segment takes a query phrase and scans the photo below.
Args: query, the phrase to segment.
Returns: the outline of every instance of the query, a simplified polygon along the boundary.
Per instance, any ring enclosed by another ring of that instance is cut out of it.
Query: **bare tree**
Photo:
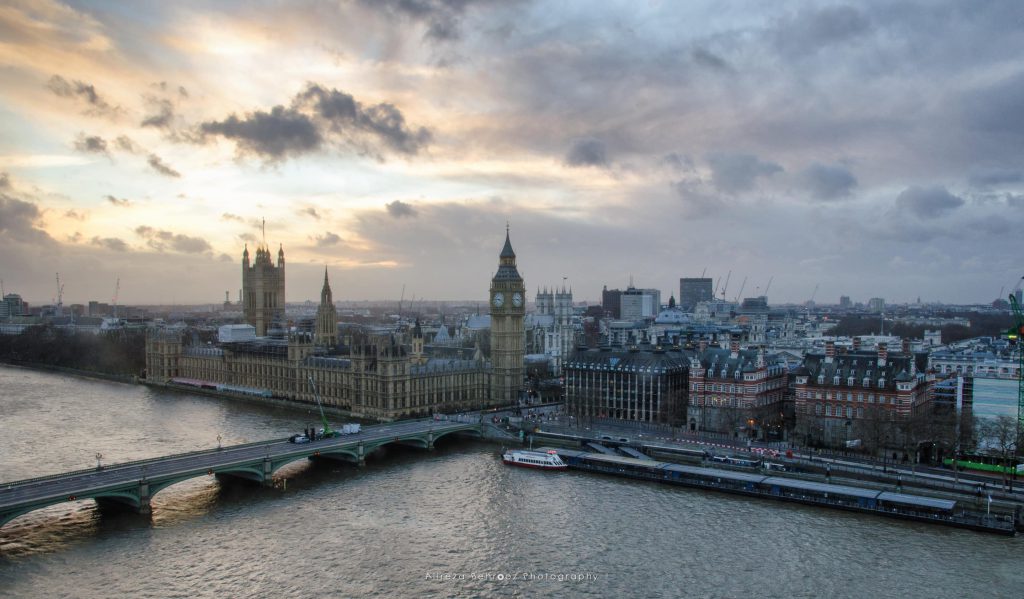
[[[1014,458],[1017,452],[1017,446],[1022,434],[1022,429],[1020,423],[1016,418],[1006,415],[1001,415],[984,423],[982,431],[984,436],[990,445],[988,453],[999,458],[1002,466],[1002,473],[1003,485],[1008,487],[1011,492],[1013,479],[1008,474],[1009,467],[1015,468],[1016,464]]]

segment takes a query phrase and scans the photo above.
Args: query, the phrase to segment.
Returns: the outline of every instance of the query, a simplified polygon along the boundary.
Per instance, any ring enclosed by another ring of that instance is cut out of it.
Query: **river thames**
[[[370,458],[366,466],[304,462],[280,470],[273,488],[221,483],[211,476],[174,485],[153,498],[153,516],[101,513],[91,500],[65,504],[24,515],[0,529],[0,597],[423,597],[1019,597],[1024,595],[1024,539],[744,498],[574,472],[546,473],[502,466],[496,445],[445,439],[436,450],[392,449]],[[97,452],[109,463],[215,447],[220,434],[224,445],[284,437],[317,421],[308,408],[282,409],[0,365],[0,482],[95,466]]]

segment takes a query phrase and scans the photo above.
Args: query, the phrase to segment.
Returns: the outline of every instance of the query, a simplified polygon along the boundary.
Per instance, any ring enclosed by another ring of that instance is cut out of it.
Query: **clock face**
[[[516,307],[520,307],[522,304],[522,295],[517,292],[513,294],[512,299],[512,304]]]
[[[502,292],[498,292],[494,294],[492,302],[495,307],[502,307],[504,303],[504,296]]]

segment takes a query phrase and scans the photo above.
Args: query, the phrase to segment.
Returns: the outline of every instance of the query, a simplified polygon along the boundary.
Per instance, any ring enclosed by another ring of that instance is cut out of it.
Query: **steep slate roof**
[[[823,376],[823,386],[834,386],[834,376],[839,376],[839,387],[849,387],[849,378],[853,376],[853,387],[863,387],[863,378],[870,378],[872,389],[877,388],[878,379],[885,378],[885,389],[895,389],[895,382],[910,382],[915,378],[909,374],[916,366],[913,354],[895,353],[888,353],[885,366],[879,368],[877,351],[871,350],[861,350],[835,355],[831,364],[826,362],[824,354],[808,353],[803,363],[812,384],[817,384],[818,376]]]

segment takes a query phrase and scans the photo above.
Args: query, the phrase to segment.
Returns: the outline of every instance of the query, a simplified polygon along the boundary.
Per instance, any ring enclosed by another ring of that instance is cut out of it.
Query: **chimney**
[[[884,367],[887,362],[887,344],[881,341],[878,345],[878,358],[877,363],[879,367]]]
[[[852,350],[855,352],[860,350],[861,348],[861,338],[858,336],[854,336],[852,342]]]
[[[911,354],[911,343],[909,337],[904,337],[902,340],[902,353],[907,354]]]
[[[829,363],[833,362],[835,354],[835,342],[830,340],[825,342],[825,362]]]
[[[708,342],[705,338],[701,338],[698,344],[699,352],[702,354],[706,351],[708,346]]]
[[[738,335],[732,335],[730,342],[730,351],[733,358],[738,357],[740,348],[740,341]]]

